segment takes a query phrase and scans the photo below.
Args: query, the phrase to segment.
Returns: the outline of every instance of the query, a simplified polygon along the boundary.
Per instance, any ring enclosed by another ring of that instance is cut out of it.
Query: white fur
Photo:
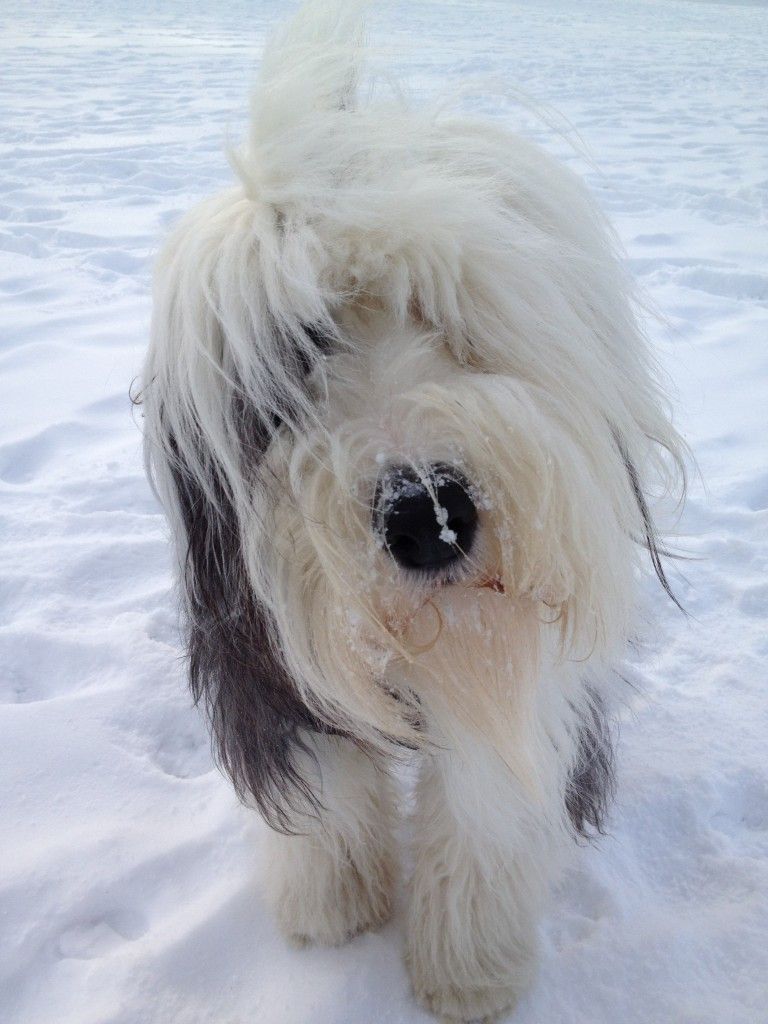
[[[309,809],[296,817],[300,835],[269,834],[267,879],[268,890],[277,920],[286,936],[297,946],[313,941],[336,946],[362,931],[377,928],[389,918],[396,867],[394,844],[395,813],[391,781],[383,770],[346,740],[320,736],[309,739],[312,753],[308,770],[317,777],[317,790],[324,811],[319,818]]]
[[[217,476],[232,501],[252,592],[274,619],[277,642],[299,694],[316,715],[385,755],[404,741],[424,751],[414,822],[416,862],[409,919],[408,958],[416,994],[428,1007],[453,1020],[490,1016],[513,1003],[533,975],[536,922],[568,837],[563,793],[578,756],[574,730],[596,692],[610,700],[610,671],[631,631],[644,525],[626,473],[629,458],[647,494],[678,491],[681,450],[609,231],[581,182],[537,147],[496,124],[408,108],[400,100],[360,99],[361,29],[356,5],[310,4],[266,56],[247,144],[233,158],[238,185],[195,208],[173,232],[157,265],[152,344],[144,376],[148,460],[175,529],[181,563],[187,550],[170,469],[180,460],[215,504]],[[270,878],[278,915],[287,933],[334,943],[387,917],[392,874],[390,799],[381,773],[345,739],[316,740],[325,814],[302,836],[275,839]],[[384,466],[438,462],[457,464],[472,484],[481,513],[479,540],[464,574],[447,588],[404,577],[370,529],[372,492]],[[288,398],[292,412],[259,462],[250,460],[235,413],[234,394],[244,406],[270,414]],[[311,355],[310,324],[335,339],[331,355],[315,362],[307,393],[284,367],[287,344]]]

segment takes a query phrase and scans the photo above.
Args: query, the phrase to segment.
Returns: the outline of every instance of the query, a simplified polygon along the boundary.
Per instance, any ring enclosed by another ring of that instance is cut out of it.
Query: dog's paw
[[[278,921],[285,937],[294,948],[302,948],[313,945],[341,946],[363,932],[377,930],[387,922],[391,915],[391,900],[384,893],[374,895],[364,887],[347,885],[343,895],[336,899],[332,897],[314,902],[314,913],[306,912],[295,905],[278,912]]]
[[[372,851],[365,851],[368,855],[356,860],[335,858],[326,849],[315,849],[300,863],[274,865],[272,872],[272,901],[279,926],[284,935],[293,946],[299,948],[312,944],[336,946],[343,944],[361,932],[378,929],[390,918],[394,872],[390,858],[384,854],[374,855]]]
[[[406,961],[415,997],[421,1005],[443,1021],[453,1024],[489,1024],[513,1009],[532,983],[537,965],[537,939],[535,927],[529,920],[517,921],[499,912],[498,896],[493,900],[480,898],[486,891],[481,889],[468,904],[474,907],[474,914],[464,916],[456,912],[446,913],[444,892],[422,884],[414,892],[410,912],[408,943]]]
[[[503,985],[461,988],[447,983],[437,988],[423,987],[412,977],[414,993],[418,1002],[426,1009],[446,1024],[492,1024],[501,1016],[514,1008],[522,993],[515,985]]]

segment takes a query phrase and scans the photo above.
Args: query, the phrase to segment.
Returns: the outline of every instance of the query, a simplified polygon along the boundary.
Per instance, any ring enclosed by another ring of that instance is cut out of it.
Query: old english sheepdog
[[[391,764],[405,756],[419,763],[408,826],[413,843],[405,955],[417,999],[446,1020],[490,1019],[516,1002],[535,970],[537,919],[572,840],[600,831],[612,787],[610,708],[642,569],[653,568],[667,591],[654,517],[659,498],[681,500],[684,456],[610,233],[582,183],[539,148],[493,121],[412,107],[397,90],[361,86],[363,38],[359,5],[314,0],[267,49],[254,97],[248,141],[232,155],[237,184],[193,209],[174,230],[157,264],[151,344],[142,385],[148,465],[176,539],[192,693],[209,714],[219,764],[270,824],[268,886],[279,924],[292,940],[337,944],[388,919],[396,877],[397,800]]]

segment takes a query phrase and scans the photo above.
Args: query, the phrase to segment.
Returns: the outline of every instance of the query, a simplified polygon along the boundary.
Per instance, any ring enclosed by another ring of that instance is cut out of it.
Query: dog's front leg
[[[357,933],[379,926],[389,918],[395,865],[391,781],[384,770],[350,741],[339,737],[314,734],[305,738],[314,756],[300,755],[302,774],[312,786],[321,806],[318,814],[299,811],[292,822],[296,834],[271,833],[267,848],[267,880],[269,896],[283,933],[295,944],[318,943],[339,945]]]
[[[549,808],[537,807],[488,741],[466,729],[446,713],[431,721],[430,730],[439,748],[425,757],[417,785],[414,825],[415,861],[410,900],[407,960],[416,998],[442,1019],[453,1021],[489,1021],[513,1006],[531,982],[535,969],[538,914],[555,865],[557,843],[551,843],[558,826],[547,822]],[[552,816],[560,822],[560,810],[552,808]]]

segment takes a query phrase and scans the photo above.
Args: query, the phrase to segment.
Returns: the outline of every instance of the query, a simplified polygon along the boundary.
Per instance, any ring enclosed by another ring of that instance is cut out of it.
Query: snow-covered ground
[[[289,4],[266,2],[2,2],[0,41],[0,294],[0,763],[0,1019],[10,1024],[423,1024],[430,1019],[413,1005],[400,959],[402,918],[340,950],[290,951],[278,936],[259,887],[263,826],[237,804],[228,784],[212,769],[205,730],[186,696],[169,585],[169,555],[164,521],[144,480],[127,389],[140,366],[147,331],[150,260],[163,230],[186,206],[229,180],[223,142],[242,130],[246,91],[265,30]],[[597,849],[580,850],[547,918],[541,979],[513,1017],[516,1024],[756,1024],[768,1021],[768,342],[768,9],[765,5],[629,0],[403,1],[377,5],[373,39],[392,46],[395,64],[417,90],[432,90],[478,72],[515,85],[567,115],[595,158],[589,167],[556,138],[549,143],[583,171],[620,231],[635,273],[661,316],[650,326],[678,392],[680,425],[694,447],[706,486],[694,481],[682,528],[690,560],[677,588],[692,617],[685,619],[659,593],[657,633],[631,669],[643,692],[622,728],[620,788],[610,835]],[[474,104],[544,136],[508,99],[488,92]]]

